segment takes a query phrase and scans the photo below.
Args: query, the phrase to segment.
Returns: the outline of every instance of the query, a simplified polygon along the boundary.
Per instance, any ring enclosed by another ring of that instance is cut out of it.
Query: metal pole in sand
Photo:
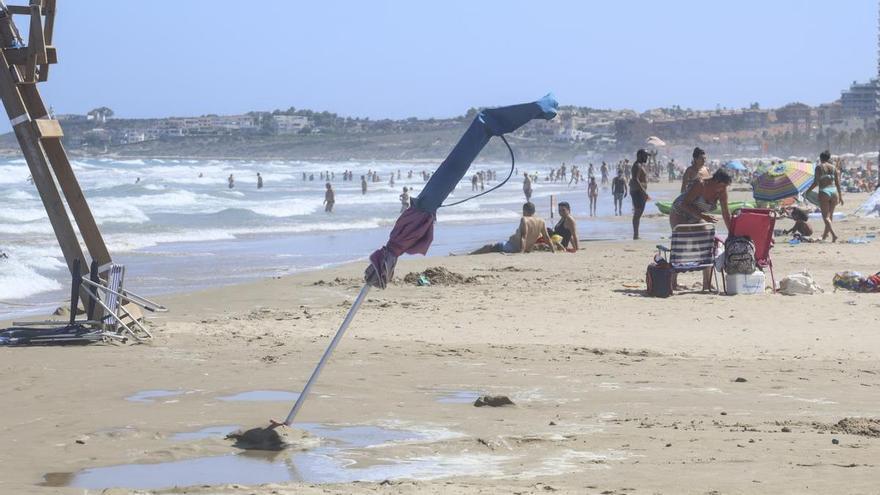
[[[363,286],[348,312],[343,322],[318,363],[287,417],[283,423],[278,423],[272,420],[272,427],[283,425],[290,426],[306,399],[314,383],[317,379],[324,366],[346,331],[367,295],[371,286],[368,282]]]

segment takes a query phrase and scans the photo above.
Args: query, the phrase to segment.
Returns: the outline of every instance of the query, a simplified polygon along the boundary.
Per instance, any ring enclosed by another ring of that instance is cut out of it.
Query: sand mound
[[[239,448],[246,450],[256,450],[277,451],[292,447],[301,447],[310,442],[311,436],[305,431],[288,428],[280,427],[278,428],[254,428],[244,431],[237,431],[226,436],[227,439],[234,440],[233,446]]]
[[[419,285],[419,280],[421,276],[425,276],[432,285],[447,285],[474,284],[479,282],[478,277],[466,277],[463,275],[449,270],[443,267],[431,267],[420,273],[418,272],[411,272],[404,277],[404,282],[408,284]]]
[[[832,425],[824,425],[825,429],[833,433],[847,434],[871,437],[876,438],[880,438],[880,419],[866,418],[844,418],[837,423]]]

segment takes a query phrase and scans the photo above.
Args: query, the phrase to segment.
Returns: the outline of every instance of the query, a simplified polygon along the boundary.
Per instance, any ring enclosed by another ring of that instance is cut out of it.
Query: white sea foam
[[[5,260],[0,260],[0,300],[12,300],[23,299],[43,292],[47,292],[61,289],[62,287],[58,281],[40,274],[33,269],[16,262],[10,259]]]

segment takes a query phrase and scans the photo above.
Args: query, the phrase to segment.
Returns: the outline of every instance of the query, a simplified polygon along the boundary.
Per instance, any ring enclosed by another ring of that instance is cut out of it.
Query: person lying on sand
[[[488,244],[470,253],[471,255],[494,253],[524,253],[531,252],[539,239],[543,237],[547,241],[551,252],[555,252],[555,248],[550,240],[550,236],[544,221],[540,218],[535,216],[535,205],[530,202],[526,202],[522,208],[522,216],[518,227],[515,233],[505,242],[501,242],[492,244]]]

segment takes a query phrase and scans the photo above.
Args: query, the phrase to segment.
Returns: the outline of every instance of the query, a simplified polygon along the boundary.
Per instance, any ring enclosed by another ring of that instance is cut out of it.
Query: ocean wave
[[[16,262],[11,259],[0,260],[0,300],[13,300],[26,298],[44,292],[49,292],[63,288],[59,282],[53,279],[42,275],[30,268]]]

